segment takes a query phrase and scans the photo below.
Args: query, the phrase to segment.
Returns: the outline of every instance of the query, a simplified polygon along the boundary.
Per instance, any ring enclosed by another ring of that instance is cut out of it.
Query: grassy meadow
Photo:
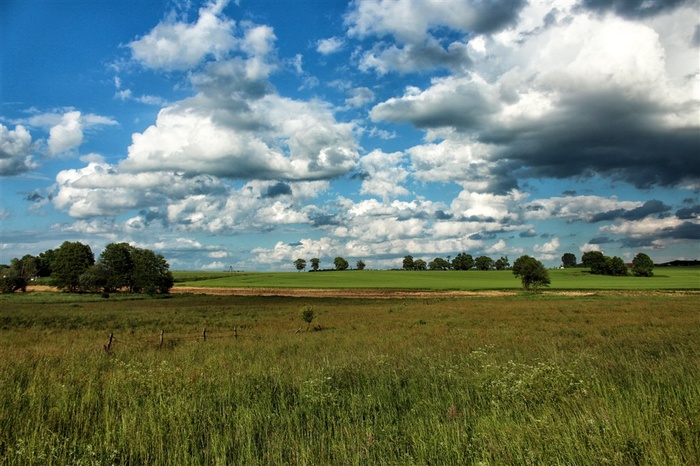
[[[516,290],[521,288],[520,280],[515,278],[511,270],[495,271],[413,271],[391,270],[349,270],[345,271],[328,271],[315,273],[301,272],[236,272],[232,273],[220,272],[174,272],[177,286],[218,287],[306,288],[401,289],[443,291],[454,290],[476,291],[483,290]],[[551,285],[548,289],[557,290],[677,290],[700,289],[700,267],[656,267],[653,277],[618,277],[595,275],[590,274],[587,269],[574,268],[549,270]]]
[[[491,297],[410,299],[333,299],[180,295],[167,299],[79,296],[51,293],[0,295],[0,463],[4,465],[84,464],[301,465],[521,465],[525,464],[626,465],[684,465],[700,463],[700,316],[697,293],[626,293],[571,296],[552,294]],[[310,307],[316,316],[308,329],[299,314]],[[103,351],[110,333],[115,334],[110,353]]]

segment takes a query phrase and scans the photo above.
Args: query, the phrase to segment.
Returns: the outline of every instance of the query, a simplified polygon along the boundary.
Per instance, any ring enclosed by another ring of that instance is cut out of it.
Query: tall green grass
[[[175,272],[176,286],[220,287],[309,288],[376,289],[460,290],[516,290],[521,288],[521,282],[513,276],[512,271],[429,271],[369,270],[333,271],[315,273],[293,272],[247,272],[225,273],[191,272]],[[655,268],[655,277],[615,277],[590,274],[587,269],[557,269],[549,271],[552,290],[675,290],[700,289],[700,267],[669,267]]]
[[[554,297],[550,296],[456,299],[357,300],[190,296],[161,300],[35,303],[28,295],[2,297],[0,313],[0,463],[10,465],[55,464],[298,464],[302,465],[373,464],[575,464],[579,465],[696,464],[700,461],[700,325],[696,295]],[[307,331],[299,310],[312,307],[317,331]],[[116,337],[110,354],[101,349],[111,331]],[[165,344],[159,349],[159,330],[165,330]],[[202,342],[201,333],[206,326],[209,337]]]

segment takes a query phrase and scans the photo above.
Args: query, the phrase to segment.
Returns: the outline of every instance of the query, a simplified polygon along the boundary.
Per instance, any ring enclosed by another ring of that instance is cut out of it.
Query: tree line
[[[9,265],[0,265],[0,292],[11,293],[19,290],[25,291],[30,282],[37,277],[50,277],[50,283],[61,290],[69,292],[102,292],[106,297],[110,292],[123,291],[131,293],[167,294],[174,284],[174,280],[168,264],[163,256],[148,249],[137,248],[126,243],[109,243],[96,261],[90,246],[82,243],[65,241],[59,248],[45,251],[37,256],[26,255],[21,258],[14,258]]]
[[[338,255],[333,262],[334,266],[334,270],[347,270],[350,265],[348,261],[344,258]],[[295,268],[299,271],[305,270],[307,266],[306,259],[299,258],[294,261]],[[310,272],[316,272],[321,271],[320,266],[320,259],[316,258],[312,258],[310,261],[311,268]],[[361,260],[356,261],[356,270],[365,270],[366,264]]]
[[[590,251],[583,254],[581,264],[578,264],[575,255],[571,253],[567,253],[562,256],[562,264],[564,268],[582,266],[590,269],[590,273],[599,275],[622,276],[628,276],[631,268],[632,275],[640,277],[649,277],[653,276],[654,262],[649,256],[643,253],[637,253],[629,267],[624,260],[617,256],[609,257],[598,251]]]
[[[473,268],[477,270],[506,270],[512,268],[507,256],[503,256],[496,260],[486,256],[480,256],[474,259],[471,254],[463,253],[458,253],[453,259],[450,255],[446,259],[438,257],[427,263],[421,259],[415,259],[410,254],[403,257],[402,268],[405,270],[469,270]]]

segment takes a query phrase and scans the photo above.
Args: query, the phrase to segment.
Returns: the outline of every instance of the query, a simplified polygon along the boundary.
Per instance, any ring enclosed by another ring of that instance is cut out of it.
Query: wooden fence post
[[[203,341],[206,342],[206,328],[204,328],[202,334]]]
[[[110,333],[109,338],[107,345],[103,345],[104,350],[108,353],[111,351],[111,347],[113,340],[113,333]]]
[[[237,327],[238,326],[234,326],[234,339],[237,339],[238,338]]]
[[[160,335],[159,349],[160,348],[162,348],[164,340],[164,330],[161,330]]]

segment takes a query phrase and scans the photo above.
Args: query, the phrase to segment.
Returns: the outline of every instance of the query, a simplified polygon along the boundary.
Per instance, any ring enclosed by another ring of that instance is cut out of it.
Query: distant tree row
[[[349,262],[342,257],[338,256],[334,260],[333,262],[335,269],[340,271],[349,269]],[[305,270],[307,265],[306,260],[299,258],[294,261],[295,268],[299,271]],[[311,271],[316,272],[320,270],[320,259],[315,258],[310,259],[311,267]],[[364,270],[366,264],[361,260],[356,261],[356,270]]]
[[[561,258],[563,268],[576,267],[585,267],[589,268],[592,274],[619,276],[626,276],[629,272],[629,266],[619,256],[609,257],[598,251],[590,251],[583,254],[581,264],[578,264],[575,255],[571,253],[565,253]],[[638,253],[633,260],[631,266],[631,271],[634,276],[648,277],[653,275],[654,264],[650,257],[643,253]]]
[[[582,265],[589,268],[592,274],[618,276],[625,276],[629,274],[629,269],[627,265],[621,258],[616,256],[612,257],[606,256],[602,253],[598,251],[590,251],[583,254],[582,259]],[[632,275],[640,277],[648,277],[653,276],[654,263],[649,256],[643,253],[638,253],[632,261]]]
[[[403,258],[402,267],[405,270],[469,270],[473,268],[477,270],[503,270],[511,268],[507,255],[495,260],[487,256],[480,256],[475,259],[470,254],[464,253],[459,253],[455,258],[450,261],[450,256],[446,259],[437,257],[428,263],[421,259],[414,259],[412,255],[408,255]]]
[[[127,291],[132,293],[167,294],[174,283],[172,274],[169,270],[169,265],[161,254],[157,254],[148,249],[137,248],[125,243],[109,243],[96,262],[90,245],[66,241],[58,249],[45,251],[36,257],[27,255],[19,259],[12,259],[11,265],[2,267],[0,274],[0,290],[4,293],[11,293],[20,290],[25,291],[30,281],[36,277],[51,277],[51,284],[62,290],[70,292],[102,292]]]

